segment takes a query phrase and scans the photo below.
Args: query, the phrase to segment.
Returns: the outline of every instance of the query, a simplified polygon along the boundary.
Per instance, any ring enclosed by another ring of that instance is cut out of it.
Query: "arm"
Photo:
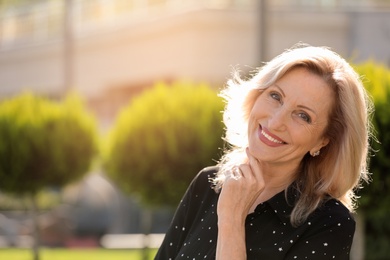
[[[221,259],[225,260],[229,259],[240,260],[246,259],[245,225],[245,220],[251,207],[254,203],[256,199],[262,191],[264,187],[264,182],[262,176],[262,174],[257,166],[257,160],[247,152],[249,160],[249,164],[244,164],[239,167],[241,174],[237,177],[227,177],[223,185],[219,199],[217,208],[218,216],[218,237],[216,253],[216,260]]]
[[[244,224],[239,220],[229,219],[231,220],[218,221],[218,239],[217,244],[216,259],[246,259],[245,229]]]

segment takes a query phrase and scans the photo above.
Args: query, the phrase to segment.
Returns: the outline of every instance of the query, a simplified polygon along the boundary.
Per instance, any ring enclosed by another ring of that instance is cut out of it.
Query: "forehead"
[[[314,110],[319,112],[323,111],[329,113],[332,107],[335,98],[333,89],[327,83],[322,77],[312,72],[307,69],[302,67],[292,69],[283,76],[273,84],[278,87],[283,91],[287,98],[297,103],[297,105],[303,105],[308,107]]]

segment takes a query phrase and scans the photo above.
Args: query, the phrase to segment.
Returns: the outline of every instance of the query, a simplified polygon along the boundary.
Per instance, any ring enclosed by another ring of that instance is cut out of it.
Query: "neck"
[[[265,185],[264,189],[250,209],[250,212],[253,212],[257,205],[268,200],[280,192],[284,190],[295,180],[296,176],[296,168],[289,170],[283,167],[278,167],[267,165],[261,164],[260,167],[263,174]]]
[[[270,191],[274,190],[278,192],[285,189],[295,180],[296,176],[297,168],[299,167],[291,167],[287,168],[282,166],[266,164],[267,163],[260,163],[259,167],[260,167],[263,174],[263,176],[265,184],[265,189],[263,190],[270,190]]]

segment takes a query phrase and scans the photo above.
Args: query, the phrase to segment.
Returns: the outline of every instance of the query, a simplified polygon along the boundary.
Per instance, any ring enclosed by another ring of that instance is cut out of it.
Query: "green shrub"
[[[62,104],[29,94],[24,94],[2,102],[0,106],[0,190],[16,194],[35,194],[43,188],[48,186],[59,187],[69,182],[77,179],[86,172],[96,151],[95,128],[93,118],[86,113],[80,100],[74,95],[70,95]]]
[[[388,245],[390,244],[390,223],[388,220],[390,212],[390,137],[390,110],[389,106],[390,98],[390,72],[389,68],[371,61],[355,66],[358,73],[363,76],[364,85],[371,95],[375,106],[375,112],[372,121],[376,131],[375,135],[379,142],[372,140],[371,144],[373,149],[372,156],[370,159],[370,172],[372,172],[372,182],[361,191],[360,208],[365,217],[366,235],[366,259],[387,259],[390,254],[390,249]]]
[[[192,179],[203,167],[215,164],[215,160],[219,160],[219,154],[223,144],[221,137],[223,132],[222,117],[223,103],[216,93],[206,85],[177,82],[171,86],[159,84],[133,100],[122,112],[118,118],[109,136],[106,154],[105,166],[109,176],[124,190],[140,197],[143,202],[152,205],[172,205],[176,206]]]

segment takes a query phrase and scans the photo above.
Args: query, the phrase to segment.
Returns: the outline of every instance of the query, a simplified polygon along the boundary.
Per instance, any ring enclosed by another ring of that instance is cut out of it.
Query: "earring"
[[[320,154],[320,150],[317,151],[310,155],[312,155],[312,157],[315,157],[319,155]]]

